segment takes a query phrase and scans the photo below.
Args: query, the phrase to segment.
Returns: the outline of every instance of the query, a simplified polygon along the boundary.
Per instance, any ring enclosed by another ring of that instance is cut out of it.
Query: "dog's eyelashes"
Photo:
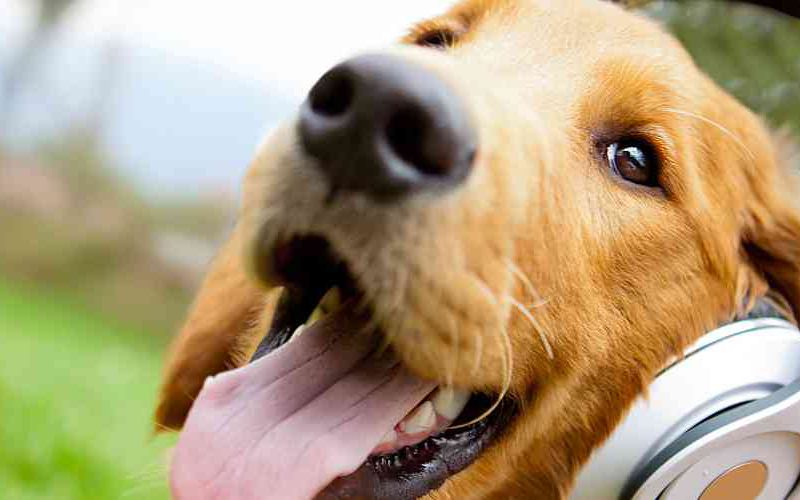
[[[438,29],[422,35],[416,40],[416,44],[420,46],[438,49],[446,49],[454,46],[457,40],[457,35],[454,31],[446,29]]]
[[[655,187],[659,186],[659,170],[658,159],[651,145],[644,141],[638,140],[625,140],[610,144],[607,148],[606,153],[607,160],[613,173],[630,182],[644,186]]]

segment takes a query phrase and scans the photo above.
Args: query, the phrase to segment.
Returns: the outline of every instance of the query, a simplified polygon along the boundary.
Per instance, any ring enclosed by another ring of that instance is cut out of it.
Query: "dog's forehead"
[[[551,60],[555,57],[580,57],[595,58],[599,56],[633,52],[659,58],[672,59],[674,64],[683,64],[689,60],[681,45],[663,29],[640,13],[628,11],[616,3],[605,0],[464,0],[458,2],[443,16],[439,18],[460,25],[464,31],[463,44],[467,46],[489,45],[496,50],[513,49],[504,52],[518,61],[530,60],[539,62],[544,59]]]
[[[545,93],[554,107],[577,106],[580,100],[613,88],[656,88],[665,90],[667,94],[686,94],[674,97],[691,102],[702,96],[700,91],[683,84],[685,80],[700,75],[691,57],[677,40],[657,23],[641,14],[605,0],[464,0],[455,4],[447,13],[418,27],[416,33],[440,28],[453,29],[459,33],[458,42],[450,54],[455,59],[464,61],[490,84],[520,91],[520,95],[534,96]],[[636,92],[627,92],[622,95],[638,99]]]

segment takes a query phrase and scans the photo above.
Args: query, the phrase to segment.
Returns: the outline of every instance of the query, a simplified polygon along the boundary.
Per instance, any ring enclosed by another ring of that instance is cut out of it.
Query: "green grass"
[[[94,315],[56,294],[16,287],[0,280],[0,451],[0,497],[7,500],[36,499],[166,499],[165,450],[173,438],[153,438],[151,432],[151,414],[160,374],[162,347],[156,337],[143,332],[136,332]]]

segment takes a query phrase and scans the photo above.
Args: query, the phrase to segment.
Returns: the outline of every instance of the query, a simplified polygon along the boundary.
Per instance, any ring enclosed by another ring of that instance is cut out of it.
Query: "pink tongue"
[[[171,483],[174,496],[179,499],[310,499],[337,477],[351,474],[361,465],[387,432],[434,389],[436,385],[416,379],[393,360],[369,358],[373,346],[357,333],[362,326],[349,310],[342,310],[310,327],[297,339],[252,364],[223,374],[208,382],[197,398],[174,452],[171,468]]]

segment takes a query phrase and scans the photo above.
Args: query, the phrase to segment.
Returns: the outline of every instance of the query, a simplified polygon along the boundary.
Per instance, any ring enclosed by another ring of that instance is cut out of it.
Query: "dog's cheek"
[[[499,391],[505,383],[509,366],[509,343],[507,335],[507,321],[508,307],[501,291],[507,288],[508,272],[498,264],[486,279],[476,270],[457,270],[436,259],[428,259],[428,269],[436,273],[438,286],[425,286],[425,279],[412,279],[413,285],[407,288],[402,300],[403,307],[378,312],[396,351],[400,354],[406,364],[419,375],[445,383],[451,383],[476,390]],[[493,262],[487,257],[486,262]]]

